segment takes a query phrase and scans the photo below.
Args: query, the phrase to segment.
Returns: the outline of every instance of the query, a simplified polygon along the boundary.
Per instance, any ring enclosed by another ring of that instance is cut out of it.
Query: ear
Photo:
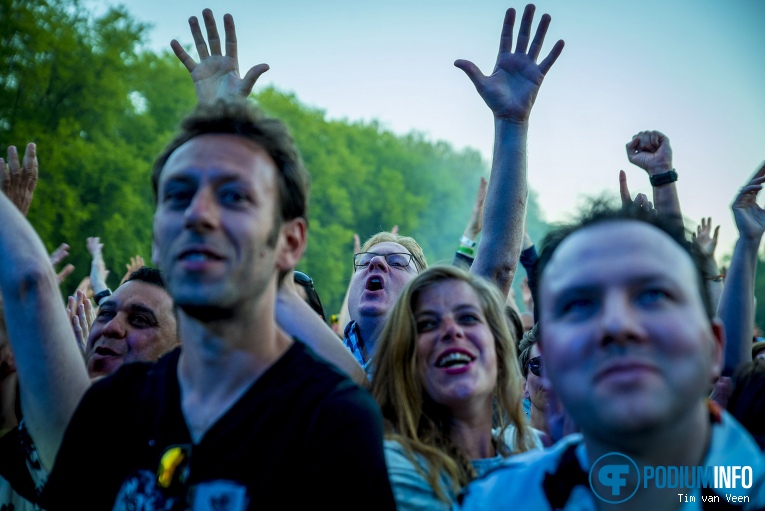
[[[722,374],[726,341],[724,327],[723,323],[716,317],[711,324],[711,334],[713,342],[712,351],[712,355],[711,376],[713,381]]]
[[[280,227],[279,241],[277,247],[278,254],[276,263],[277,267],[280,271],[285,271],[293,269],[297,264],[301,258],[306,248],[307,242],[307,226],[304,218],[300,217],[288,221],[284,221]]]

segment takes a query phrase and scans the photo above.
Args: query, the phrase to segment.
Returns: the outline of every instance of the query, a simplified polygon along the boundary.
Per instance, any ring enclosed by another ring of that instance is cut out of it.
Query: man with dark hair
[[[755,443],[736,421],[707,399],[713,380],[721,373],[723,353],[723,331],[710,306],[697,249],[685,240],[675,221],[647,213],[638,208],[612,209],[598,204],[577,223],[552,232],[545,241],[538,266],[539,348],[544,360],[543,371],[566,410],[581,429],[581,434],[569,435],[542,454],[508,460],[504,466],[469,487],[462,503],[465,509],[504,509],[521,499],[532,509],[599,509],[599,500],[620,504],[620,509],[679,509],[678,493],[684,494],[697,507],[707,500],[733,501],[747,509],[762,509],[765,504],[765,461]],[[726,466],[748,469],[749,480],[726,486],[702,483],[698,474]],[[682,476],[682,489],[660,476],[673,466]]]
[[[333,493],[333,507],[349,509],[366,498],[372,507],[393,508],[382,452],[382,427],[379,411],[369,395],[276,327],[274,309],[279,274],[295,266],[305,247],[307,175],[299,161],[293,145],[269,152],[278,142],[291,139],[282,123],[264,117],[245,101],[220,101],[199,107],[183,124],[182,131],[156,163],[154,178],[158,201],[154,224],[154,261],[161,269],[177,308],[182,350],[176,350],[155,365],[137,363],[94,385],[84,397],[68,428],[42,500],[52,508],[66,508],[81,500],[78,484],[82,473],[72,467],[100,466],[90,477],[87,508],[128,508],[141,499],[162,505],[207,509],[215,502],[226,500],[230,509],[246,509],[267,502],[279,502],[287,508],[305,508],[338,483],[337,474],[344,470],[366,472],[356,484]],[[114,462],[104,462],[103,446],[108,445]],[[302,491],[293,491],[298,480]]]

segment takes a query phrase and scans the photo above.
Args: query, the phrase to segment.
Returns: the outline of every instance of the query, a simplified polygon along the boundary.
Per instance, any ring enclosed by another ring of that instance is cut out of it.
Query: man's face
[[[540,348],[543,355],[545,370],[564,406],[584,432],[618,438],[620,434],[643,432],[687,420],[699,407],[715,376],[719,374],[722,357],[722,331],[706,317],[692,260],[669,236],[652,226],[636,221],[615,221],[583,228],[561,243],[543,273],[540,284]]]
[[[352,277],[349,290],[348,308],[351,319],[358,320],[364,316],[386,316],[393,306],[408,282],[418,275],[413,259],[407,267],[397,267],[389,265],[384,256],[380,255],[372,258],[368,266],[357,268]],[[409,254],[408,250],[398,243],[390,242],[382,242],[374,245],[367,251],[379,254],[404,253]]]
[[[174,347],[177,343],[176,321],[173,312],[173,301],[165,290],[155,285],[140,281],[129,281],[118,288],[113,294],[102,301],[90,330],[85,355],[88,372],[93,377],[111,374],[123,364],[138,361],[154,361]]]
[[[163,272],[171,294],[178,306],[191,315],[212,310],[230,310],[250,297],[260,297],[268,284],[274,284],[278,266],[276,247],[281,235],[276,220],[278,198],[276,165],[261,147],[239,136],[215,134],[198,136],[177,149],[168,160],[160,177],[158,189],[158,204],[154,222],[155,261]]]

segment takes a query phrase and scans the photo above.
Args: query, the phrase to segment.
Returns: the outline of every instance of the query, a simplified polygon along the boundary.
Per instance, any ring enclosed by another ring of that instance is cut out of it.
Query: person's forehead
[[[414,306],[415,312],[425,310],[445,307],[450,308],[464,306],[477,306],[480,308],[480,301],[476,292],[470,284],[461,280],[449,279],[436,282],[422,289],[417,295],[417,299]]]
[[[529,351],[529,358],[533,358],[541,355],[541,353],[539,349],[538,343],[534,343],[531,347]]]
[[[110,297],[105,302],[121,309],[128,309],[135,306],[145,307],[152,310],[157,315],[172,314],[173,308],[173,304],[172,299],[166,290],[156,285],[141,281],[133,280],[125,283],[118,287]]]
[[[270,184],[274,182],[276,174],[276,165],[273,160],[261,146],[241,136],[229,134],[204,134],[193,138],[182,145],[171,154],[162,171],[159,182],[161,189],[162,184],[171,179],[182,177],[190,171],[215,172],[224,176],[229,175],[238,175],[243,178],[260,179]]]
[[[646,223],[632,220],[606,222],[586,227],[570,235],[558,247],[541,275],[540,296],[561,291],[574,286],[600,286],[623,280],[658,277],[662,277],[695,286],[696,269],[690,255],[667,234],[657,228]]]
[[[398,243],[394,242],[382,242],[374,245],[369,248],[368,252],[372,252],[381,254],[400,253],[411,253],[403,246]]]

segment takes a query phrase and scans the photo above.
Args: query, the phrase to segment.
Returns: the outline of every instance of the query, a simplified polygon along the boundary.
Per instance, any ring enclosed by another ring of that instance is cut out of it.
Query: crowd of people
[[[295,270],[307,245],[309,177],[289,130],[282,121],[267,117],[246,99],[268,65],[257,65],[240,77],[234,19],[225,14],[223,41],[211,10],[203,11],[206,39],[196,16],[188,20],[199,57],[198,62],[175,40],[170,46],[191,75],[199,103],[154,164],[152,179],[156,202],[151,268],[134,259],[118,288],[110,291],[99,238],[86,240],[93,261],[89,278],[63,306],[59,283],[71,269],[55,271],[67,248],[51,257],[26,217],[37,180],[36,146],[29,143],[22,160],[13,146],[3,166],[0,214],[0,511],[43,509],[193,510],[296,509],[327,506],[333,509],[602,509],[615,503],[622,509],[765,509],[765,343],[755,342],[754,279],[765,214],[755,200],[765,180],[765,164],[741,190],[731,206],[739,234],[727,271],[720,271],[714,257],[718,234],[709,218],[688,236],[683,222],[669,137],[657,131],[641,131],[625,144],[628,161],[647,171],[654,197],[630,194],[623,171],[620,176],[621,205],[595,200],[575,221],[555,227],[536,248],[525,229],[527,186],[526,150],[530,114],[541,84],[565,47],[561,39],[541,56],[551,17],[545,13],[533,32],[534,5],[527,5],[517,24],[515,9],[506,10],[495,68],[486,76],[470,61],[456,60],[494,116],[495,142],[490,178],[481,180],[473,210],[451,264],[430,266],[417,240],[392,230],[355,243],[352,275],[341,312],[327,315],[311,277]],[[749,468],[750,478],[731,488],[686,482],[683,492],[647,481],[619,500],[604,498],[604,487],[615,494],[655,467],[723,467]],[[637,474],[608,471],[592,477],[601,459],[615,453],[630,459]],[[516,305],[511,286],[519,262],[526,270],[522,312]]]

